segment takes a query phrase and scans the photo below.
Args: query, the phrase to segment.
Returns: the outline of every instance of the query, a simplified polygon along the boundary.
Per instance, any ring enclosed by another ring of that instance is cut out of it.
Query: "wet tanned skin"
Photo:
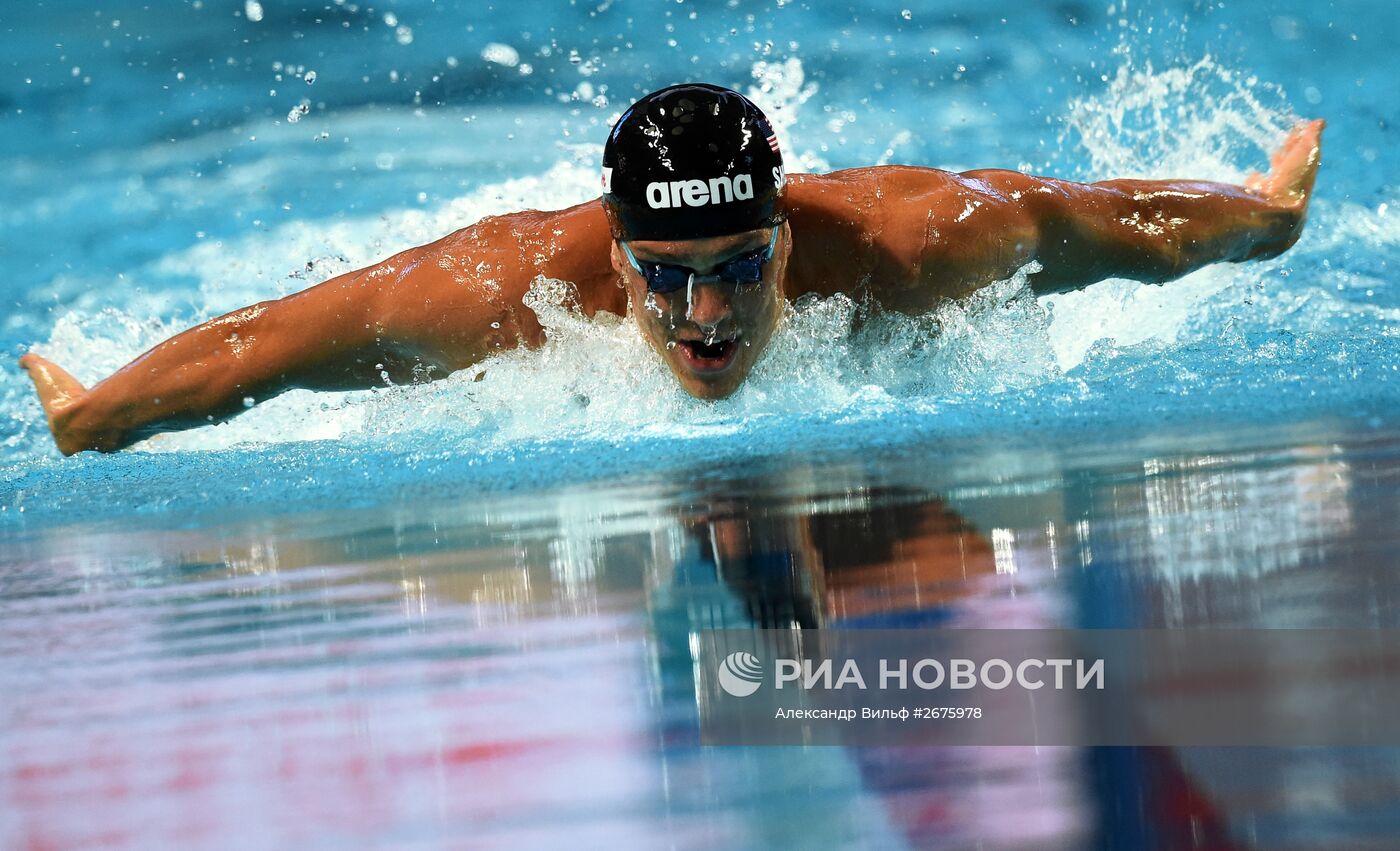
[[[382,384],[382,371],[396,382],[437,379],[510,347],[541,345],[544,331],[522,298],[539,275],[573,282],[584,314],[633,312],[643,333],[688,393],[709,400],[734,393],[761,355],[781,316],[783,300],[804,294],[869,296],[889,310],[918,313],[1007,277],[1033,259],[1044,268],[1028,280],[1038,294],[1075,290],[1109,277],[1164,283],[1210,263],[1274,257],[1293,245],[1301,233],[1320,158],[1321,120],[1300,124],[1273,156],[1269,173],[1251,176],[1244,186],[1185,180],[1113,180],[1085,185],[996,169],[955,173],[905,166],[862,168],[822,175],[790,175],[787,191],[788,216],[762,285],[696,284],[691,317],[686,319],[685,291],[655,297],[661,316],[646,307],[646,286],[613,241],[599,200],[552,212],[529,211],[488,218],[436,241],[279,300],[262,302],[194,327],[158,345],[92,388],[85,388],[57,365],[31,352],[20,359],[36,387],[58,447],[65,455],[89,449],[111,452],[156,432],[216,422],[244,411],[244,399],[264,400],[290,388],[351,389]],[[638,259],[681,264],[704,274],[731,256],[767,243],[769,230],[703,240],[629,243]],[[682,347],[707,336],[737,341],[734,357],[722,370],[695,369]]]

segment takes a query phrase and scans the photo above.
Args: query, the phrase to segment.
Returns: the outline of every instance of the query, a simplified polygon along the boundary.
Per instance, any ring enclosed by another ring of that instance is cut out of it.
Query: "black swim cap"
[[[623,113],[609,135],[603,152],[603,202],[615,238],[634,240],[682,240],[725,235],[778,225],[784,218],[782,201],[785,178],[776,133],[760,109],[743,95],[723,87],[698,83],[674,85],[646,95]]]

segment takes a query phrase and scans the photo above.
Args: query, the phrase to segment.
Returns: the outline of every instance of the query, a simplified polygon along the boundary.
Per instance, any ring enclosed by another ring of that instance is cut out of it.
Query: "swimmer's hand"
[[[87,394],[87,389],[63,369],[50,361],[32,352],[20,357],[19,362],[34,383],[57,446],[64,455],[71,455],[87,449],[99,449],[108,450],[116,448],[114,440],[110,447],[102,440],[81,432],[75,421],[82,400]]]
[[[1292,246],[1301,234],[1321,157],[1321,137],[1325,124],[1325,120],[1318,119],[1300,123],[1294,127],[1280,147],[1271,156],[1268,174],[1252,173],[1244,181],[1244,187],[1263,197],[1277,207],[1296,214],[1283,248]]]

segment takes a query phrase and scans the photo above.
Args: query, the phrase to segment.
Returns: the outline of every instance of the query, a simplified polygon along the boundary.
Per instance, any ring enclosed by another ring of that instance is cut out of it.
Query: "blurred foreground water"
[[[1265,433],[1251,446],[1202,435],[1215,452],[1154,451],[1140,443],[1040,449],[910,447],[896,457],[815,464],[796,461],[723,476],[712,471],[495,495],[474,491],[370,509],[254,515],[188,529],[166,517],[116,524],[49,525],[8,538],[0,573],[0,846],[18,848],[450,846],[827,847],[1073,848],[1383,847],[1400,829],[1400,754],[1386,749],[702,748],[693,695],[660,660],[688,657],[696,630],[755,626],[1400,628],[1396,518],[1400,503],[1400,434],[1314,423]]]

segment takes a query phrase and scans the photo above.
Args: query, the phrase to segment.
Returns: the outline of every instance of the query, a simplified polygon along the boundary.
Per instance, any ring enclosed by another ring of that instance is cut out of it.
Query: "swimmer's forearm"
[[[1132,199],[1128,241],[1154,258],[1160,245],[1166,245],[1170,268],[1158,267],[1152,271],[1167,274],[1162,280],[1170,280],[1215,262],[1239,262],[1278,256],[1295,242],[1302,227],[1301,209],[1281,206],[1246,188],[1230,184],[1196,181],[1154,181],[1114,180],[1094,185],[1114,190]]]
[[[253,305],[202,324],[161,343],[79,397],[54,424],[57,438],[60,425],[70,446],[110,451],[132,444],[155,431],[177,430],[229,419],[250,406],[292,388],[325,389],[355,389],[371,386],[386,373],[396,380],[404,377],[406,359],[390,355],[374,336],[357,305],[324,297],[334,292],[323,290],[320,298],[305,292],[282,300]]]
[[[1301,209],[1282,206],[1245,187],[1200,181],[1111,180],[1087,185],[1050,181],[1060,201],[1042,221],[1038,257],[1045,271],[1035,276],[1037,292],[1054,292],[1076,289],[1106,278],[1119,277],[1161,284],[1213,263],[1242,261],[1277,256],[1294,243],[1301,230],[1303,217]]]
[[[158,425],[160,430],[174,430],[228,418],[241,410],[244,397],[265,398],[271,380],[267,366],[273,361],[259,349],[265,348],[257,320],[267,306],[262,303],[199,325],[158,345],[89,390],[71,406],[62,423],[69,438],[88,448],[111,452],[142,439],[149,427]]]

